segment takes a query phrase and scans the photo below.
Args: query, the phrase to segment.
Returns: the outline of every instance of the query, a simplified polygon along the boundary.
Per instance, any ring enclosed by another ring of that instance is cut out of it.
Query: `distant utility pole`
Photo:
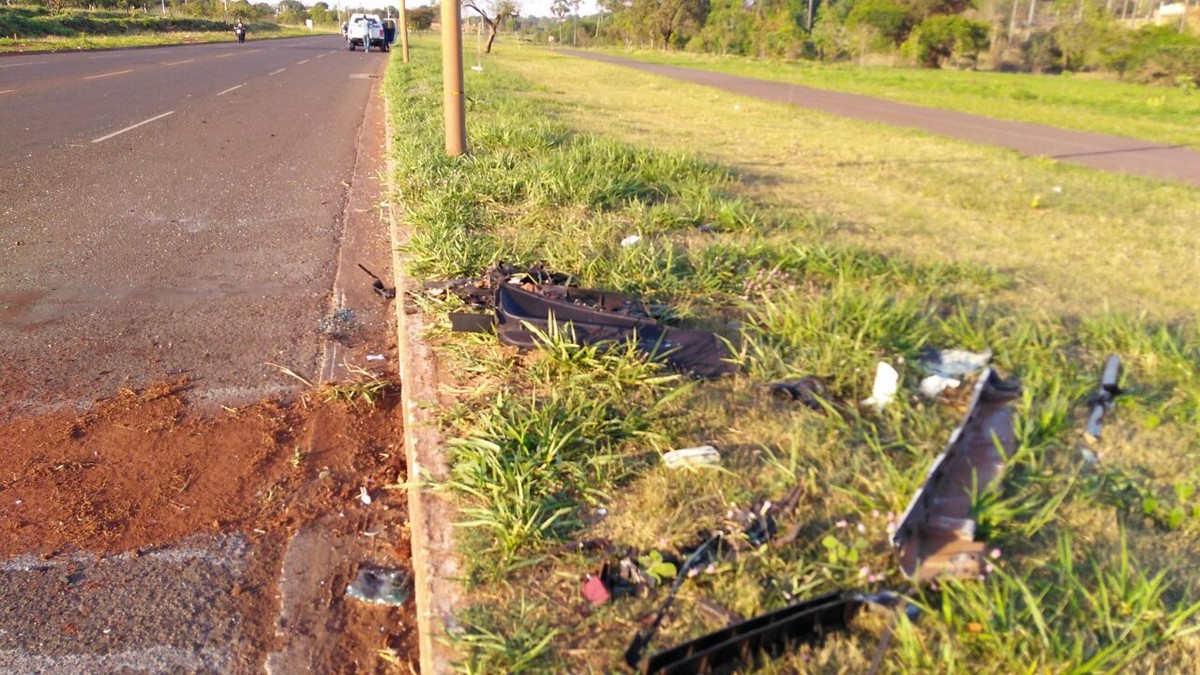
[[[401,0],[399,7],[399,26],[402,49],[402,57],[404,63],[408,63],[410,58],[409,53],[409,46],[407,26],[406,8],[406,4],[405,0]]]
[[[459,0],[443,0],[441,4],[444,106],[445,134],[445,145],[446,153],[451,156],[460,156],[466,153],[465,98],[463,79],[461,13]]]

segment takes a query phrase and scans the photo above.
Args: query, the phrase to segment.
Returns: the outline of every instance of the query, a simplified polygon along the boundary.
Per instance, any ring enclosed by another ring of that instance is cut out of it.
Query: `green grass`
[[[1200,258],[1196,256],[1195,214],[1200,212],[1200,190],[1190,186],[1120,176],[879,124],[868,124],[763,101],[540,50],[501,48],[493,62],[544,86],[546,99],[576,128],[628,143],[675,153],[685,151],[732,170],[739,182],[738,198],[774,207],[756,218],[767,226],[782,213],[807,236],[804,241],[861,247],[905,263],[967,266],[1001,270],[1018,283],[993,298],[1059,314],[1086,315],[1110,309],[1166,320],[1200,314]],[[562,73],[587,84],[586,88],[569,84]]]
[[[1185,229],[1185,219],[1162,216],[1195,203],[1195,191],[1103,175],[824,117],[814,121],[843,155],[867,159],[884,142],[935,157],[949,151],[971,157],[969,171],[926,172],[888,162],[854,173],[789,173],[815,159],[783,126],[809,133],[805,120],[779,119],[777,108],[700,95],[692,88],[530,50],[502,53],[467,81],[471,157],[444,157],[436,42],[416,41],[411,66],[393,60],[385,85],[392,117],[396,196],[413,237],[404,252],[411,269],[431,279],[476,274],[492,262],[535,263],[577,275],[585,285],[622,290],[660,304],[679,323],[715,330],[739,348],[742,374],[713,383],[684,379],[630,351],[578,347],[556,330],[542,336],[543,349],[519,354],[486,335],[452,335],[441,322],[431,334],[449,379],[440,420],[452,450],[450,489],[460,503],[460,543],[469,602],[460,610],[462,669],[471,672],[613,672],[628,641],[664,593],[591,607],[578,594],[581,577],[597,571],[604,557],[573,542],[601,538],[640,552],[677,553],[708,529],[725,525],[728,511],[801,488],[797,540],[783,547],[747,548],[687,581],[655,645],[661,648],[717,627],[695,609],[702,598],[746,617],[831,588],[902,589],[927,610],[917,624],[900,621],[883,671],[1102,672],[1148,664],[1164,671],[1191,671],[1198,658],[1194,617],[1200,592],[1185,563],[1200,553],[1195,453],[1200,450],[1200,334],[1191,319],[1138,314],[1125,308],[1168,295],[1152,283],[1123,309],[1118,282],[1110,284],[1117,302],[1080,311],[1060,296],[1074,277],[1039,276],[1040,268],[985,265],[999,245],[983,236],[979,260],[950,249],[935,256],[908,254],[939,245],[941,231],[978,232],[986,222],[1023,255],[1039,253],[1021,234],[1076,213],[1062,228],[1106,216],[1110,221],[1086,236],[1103,248],[1107,228],[1136,227],[1135,209],[1074,195],[1045,221],[979,193],[980,186],[1015,176],[1139,197],[1161,227]],[[999,553],[989,579],[915,589],[896,570],[887,532],[962,415],[956,404],[904,395],[879,416],[854,407],[869,391],[876,361],[892,362],[910,393],[921,375],[914,363],[924,347],[991,348],[1001,372],[1021,379],[1025,393],[1016,405],[1018,448],[999,487],[978,497],[979,524]],[[852,631],[765,667],[764,672],[864,672],[873,658],[886,621],[868,617]],[[1082,421],[1103,360],[1113,350],[1126,358],[1128,392],[1106,425],[1098,467],[1085,463],[1080,452]],[[774,378],[810,374],[826,377],[838,415],[774,402],[763,385]],[[671,473],[658,460],[663,450],[702,444],[720,448],[721,468]],[[928,231],[905,231],[910,250],[877,245],[897,216],[901,224],[928,223]],[[1159,240],[1148,236],[1126,255],[1173,255]],[[870,195],[923,193],[922,198],[888,210]],[[423,297],[422,304],[436,322],[453,303]],[[587,88],[556,83],[566,65]],[[1102,279],[1085,275],[1091,296],[1108,294]],[[636,247],[618,243],[630,233],[644,237]],[[950,200],[969,200],[961,209],[939,208]]]
[[[878,66],[832,65],[803,61],[766,61],[740,57],[653,51],[628,51],[609,49],[609,53],[643,61],[683,66],[817,88],[861,94],[928,107],[959,111],[996,118],[1136,138],[1164,144],[1178,144],[1200,149],[1200,95],[1189,89],[1143,85],[1086,75],[1041,75]]]

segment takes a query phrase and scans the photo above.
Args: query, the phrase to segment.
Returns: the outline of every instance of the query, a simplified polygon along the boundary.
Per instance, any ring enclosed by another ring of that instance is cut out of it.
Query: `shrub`
[[[863,0],[856,3],[847,16],[845,25],[852,30],[861,27],[869,27],[878,31],[881,36],[896,46],[903,43],[916,23],[916,17],[910,9],[892,0]]]
[[[989,25],[984,22],[970,20],[958,15],[930,17],[920,24],[911,35],[905,45],[905,52],[923,65],[932,68],[940,67],[945,60],[963,61],[973,66],[979,53],[989,45]]]
[[[1175,28],[1167,26],[1145,26],[1138,30],[1124,34],[1116,46],[1110,50],[1100,65],[1116,71],[1124,78],[1144,83],[1163,83],[1195,86],[1200,83],[1200,39],[1187,34],[1179,33]]]

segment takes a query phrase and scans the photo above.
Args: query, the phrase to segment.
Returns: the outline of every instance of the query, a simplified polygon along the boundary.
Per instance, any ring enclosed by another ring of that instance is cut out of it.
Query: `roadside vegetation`
[[[966,70],[937,70],[796,61],[765,60],[656,50],[609,50],[613,54],[643,61],[668,64],[837,91],[842,91],[924,106],[976,114],[989,117],[1134,138],[1160,143],[1200,148],[1200,92],[1181,87],[1167,88],[1087,75],[1037,75]]]
[[[197,8],[211,6],[201,2],[178,7],[165,14],[157,11],[75,8],[61,3],[55,8],[39,5],[0,6],[0,51],[55,51],[229,41],[233,39],[233,26],[238,17],[244,20],[252,39],[266,37],[294,37],[319,32],[335,32],[338,25],[332,21],[314,25],[314,32],[306,28],[302,17],[276,16],[273,9],[223,13],[219,2],[214,12],[199,12]]]
[[[692,381],[628,350],[581,347],[552,330],[538,351],[518,353],[487,335],[451,334],[443,316],[455,303],[429,294],[418,299],[440,326],[431,335],[448,379],[441,420],[452,450],[450,489],[460,500],[460,541],[469,601],[460,614],[462,669],[473,672],[612,672],[635,633],[664,600],[666,589],[593,607],[579,595],[583,575],[597,573],[608,554],[578,542],[610,541],[618,556],[632,549],[650,565],[696,543],[699,534],[728,524],[731,512],[799,490],[797,506],[780,529],[797,526],[794,542],[743,549],[685,582],[653,648],[669,646],[722,625],[697,607],[703,601],[745,618],[831,589],[898,590],[924,610],[917,621],[897,617],[883,672],[975,672],[1195,670],[1200,586],[1186,563],[1199,555],[1200,333],[1194,320],[1198,264],[1188,245],[1200,199],[1196,189],[1104,174],[904,131],[808,113],[533,50],[503,50],[467,81],[470,158],[447,158],[442,153],[439,58],[436,43],[417,40],[409,66],[393,60],[385,86],[392,116],[395,183],[412,240],[405,252],[410,272],[431,281],[476,275],[499,260],[571,273],[585,286],[627,292],[661,305],[682,325],[714,330],[738,347],[740,373],[717,381]],[[961,395],[927,402],[914,395],[922,349],[993,349],[995,366],[1024,386],[1017,408],[1018,447],[997,490],[979,497],[976,513],[994,553],[987,579],[919,588],[901,577],[887,538],[893,524],[963,413]],[[763,668],[764,672],[864,672],[876,656],[886,621],[870,621]],[[1098,444],[1085,449],[1080,429],[1104,359],[1112,352],[1126,360],[1126,389]],[[832,409],[818,411],[774,401],[764,384],[805,374],[823,377]],[[880,413],[859,409],[880,360],[900,369],[903,395]],[[673,471],[662,466],[662,451],[706,444],[721,450],[720,468]]]
[[[746,5],[742,0],[715,0],[699,3],[676,0],[599,1],[601,12],[589,17],[578,16],[578,4],[560,0],[553,6],[558,22],[558,42],[581,46],[609,45],[774,59],[869,63],[1034,72],[1105,72],[1132,81],[1192,89],[1200,85],[1200,8],[1166,0],[1122,4],[1103,0],[1063,0],[1055,2],[1012,0],[763,0]],[[536,21],[520,25],[521,32],[542,31],[553,36],[554,26]]]

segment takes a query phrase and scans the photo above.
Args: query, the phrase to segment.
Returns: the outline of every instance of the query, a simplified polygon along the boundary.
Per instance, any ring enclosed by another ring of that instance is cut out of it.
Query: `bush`
[[[1116,71],[1124,78],[1143,83],[1164,83],[1196,86],[1200,84],[1200,39],[1178,32],[1175,28],[1166,26],[1145,26],[1138,30],[1125,34],[1100,65]]]
[[[936,68],[941,66],[944,61],[966,62],[973,66],[980,52],[989,45],[989,25],[984,22],[970,20],[958,15],[934,16],[927,19],[916,28],[905,44],[905,52],[926,67]]]
[[[916,23],[916,17],[910,9],[892,0],[862,0],[854,4],[846,19],[846,26],[852,30],[861,27],[869,27],[877,30],[882,37],[888,40],[895,46],[903,43]]]
[[[1063,52],[1054,34],[1047,32],[1034,32],[1022,47],[1022,56],[1025,68],[1034,73],[1056,73],[1061,71]]]

